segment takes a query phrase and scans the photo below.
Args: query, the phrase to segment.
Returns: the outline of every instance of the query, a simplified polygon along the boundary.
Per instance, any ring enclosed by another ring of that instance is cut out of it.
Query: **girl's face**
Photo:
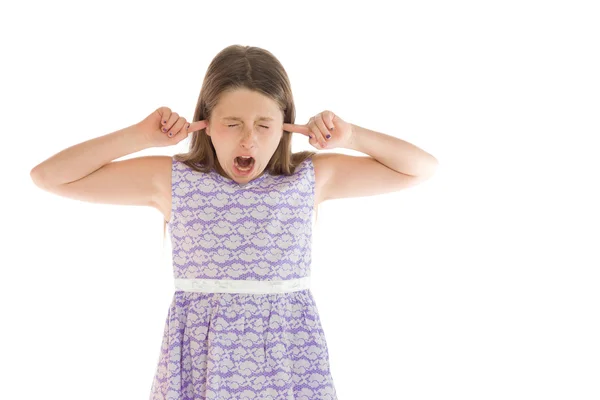
[[[265,167],[277,148],[283,133],[283,114],[276,102],[263,94],[243,88],[231,92],[223,93],[208,122],[206,132],[210,137],[216,152],[219,164],[231,179],[239,183],[246,183],[251,180],[262,175]],[[237,172],[234,162],[236,157],[241,155],[251,155],[255,162],[249,175],[242,175]]]

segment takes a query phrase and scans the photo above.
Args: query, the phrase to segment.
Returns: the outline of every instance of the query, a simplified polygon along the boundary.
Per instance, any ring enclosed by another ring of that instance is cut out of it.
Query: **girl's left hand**
[[[302,125],[286,123],[283,124],[283,130],[289,132],[294,132],[301,133],[310,137],[309,143],[314,147],[318,149],[348,148],[352,140],[353,132],[352,124],[344,121],[332,112],[326,110],[311,118],[306,125]],[[329,139],[326,135],[330,135]]]

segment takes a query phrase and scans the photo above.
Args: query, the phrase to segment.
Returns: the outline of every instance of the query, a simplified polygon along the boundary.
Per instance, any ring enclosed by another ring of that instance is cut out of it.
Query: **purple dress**
[[[175,290],[165,323],[164,335],[151,391],[150,400],[197,400],[201,399],[270,400],[338,400],[329,366],[329,355],[316,304],[310,288],[283,293],[205,293],[181,290]],[[310,276],[315,177],[313,163],[310,157],[300,164],[291,176],[265,174],[245,184],[240,184],[217,173],[214,169],[207,173],[201,173],[176,160],[172,160],[172,213],[168,224],[172,247],[174,279],[287,280]]]

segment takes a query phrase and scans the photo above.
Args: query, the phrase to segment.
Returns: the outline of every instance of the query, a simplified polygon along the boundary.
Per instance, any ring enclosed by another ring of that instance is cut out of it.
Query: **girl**
[[[65,149],[34,168],[30,176],[40,188],[67,197],[93,202],[153,206],[163,214],[171,236],[175,290],[165,323],[164,335],[149,399],[210,399],[214,398],[295,399],[337,399],[329,364],[327,344],[310,287],[312,214],[323,201],[339,198],[376,195],[400,190],[429,179],[438,164],[436,158],[405,141],[346,122],[329,110],[310,118],[306,125],[295,125],[295,106],[287,73],[273,54],[261,48],[235,45],[223,49],[209,65],[191,124],[167,107],[161,107],[137,124]],[[192,134],[189,152],[173,156],[140,157],[114,162],[117,158],[151,147],[171,146]],[[357,157],[334,153],[291,152],[292,133],[304,134],[315,149],[347,148],[366,153],[369,157]]]

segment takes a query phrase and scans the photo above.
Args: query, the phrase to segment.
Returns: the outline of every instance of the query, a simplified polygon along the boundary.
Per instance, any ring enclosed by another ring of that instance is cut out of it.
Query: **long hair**
[[[193,118],[193,122],[209,119],[222,94],[226,92],[244,88],[256,91],[272,99],[279,105],[284,117],[283,122],[295,124],[295,107],[291,87],[287,73],[279,61],[271,52],[258,47],[235,45],[231,45],[220,51],[210,63],[203,82]],[[191,133],[190,150],[186,153],[175,154],[173,158],[200,172],[208,172],[213,169],[222,176],[226,176],[217,159],[216,152],[209,137],[206,133],[205,128]],[[291,153],[292,136],[291,132],[284,131],[278,146],[268,163],[265,171],[273,175],[290,175],[294,173],[297,166],[317,152],[313,151],[304,151],[297,153]],[[166,232],[166,222],[164,226],[163,239]]]

